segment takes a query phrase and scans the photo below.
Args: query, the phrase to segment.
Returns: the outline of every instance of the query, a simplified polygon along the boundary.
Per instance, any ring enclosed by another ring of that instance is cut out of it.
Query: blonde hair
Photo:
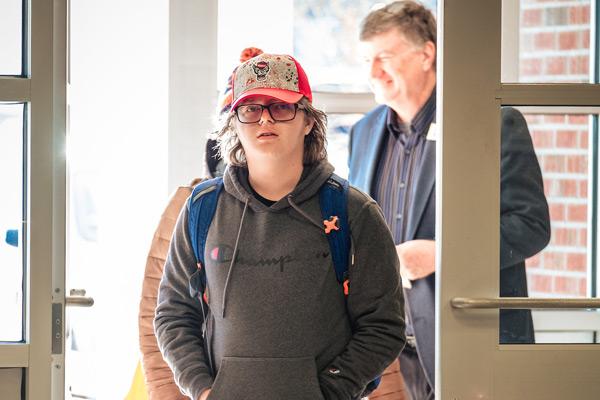
[[[326,145],[327,116],[323,111],[316,109],[304,96],[298,103],[298,110],[304,112],[305,116],[315,122],[309,134],[304,137],[304,145],[303,164],[308,165],[323,160],[327,158]],[[220,156],[229,164],[235,166],[246,166],[247,162],[245,152],[241,142],[235,129],[234,119],[237,118],[233,109],[228,115],[221,128],[216,135]]]

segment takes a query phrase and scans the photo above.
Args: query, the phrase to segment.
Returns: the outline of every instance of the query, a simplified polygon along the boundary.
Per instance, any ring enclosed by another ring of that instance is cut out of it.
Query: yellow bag
[[[133,380],[131,387],[128,393],[124,400],[148,400],[147,389],[146,390],[145,380],[142,368],[140,362],[138,361]]]

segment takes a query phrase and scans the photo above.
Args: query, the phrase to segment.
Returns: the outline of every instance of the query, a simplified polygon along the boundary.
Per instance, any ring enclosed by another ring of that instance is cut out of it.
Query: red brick
[[[568,115],[568,123],[571,125],[582,125],[587,126],[589,120],[589,116],[586,114],[576,115],[578,114]]]
[[[586,30],[582,32],[582,48],[585,49],[590,49],[590,36],[591,34],[589,30]]]
[[[578,242],[577,241],[577,230],[572,228],[557,228],[553,230],[552,239],[552,243],[559,246],[577,246]]]
[[[577,148],[577,131],[568,130],[559,130],[556,134],[556,143],[557,147],[568,148]]]
[[[565,157],[558,155],[547,155],[543,157],[543,172],[565,172],[566,168]]]
[[[542,253],[543,259],[544,269],[559,269],[566,264],[565,263],[566,256],[565,253],[557,252],[552,252],[546,251]]]
[[[557,124],[564,124],[566,120],[567,115],[552,114],[550,115],[545,115],[544,119],[546,123]]]
[[[532,274],[528,276],[528,280],[530,284],[531,291],[546,293],[552,293],[552,280],[550,276]]]
[[[576,197],[577,195],[578,190],[578,185],[576,181],[570,180],[561,180],[557,183],[559,183],[559,192],[561,196],[566,197]]]
[[[521,75],[540,75],[542,72],[542,65],[543,67],[542,59],[522,59],[520,65],[520,71]]]
[[[583,155],[573,155],[567,157],[567,172],[572,173],[587,173],[588,168],[587,161],[587,156]]]
[[[585,228],[579,230],[579,245],[586,248],[588,247],[587,238],[587,228]]]
[[[585,272],[587,269],[587,258],[586,254],[569,253],[571,254],[567,254],[567,269],[571,271]]]
[[[566,216],[565,207],[563,204],[551,203],[549,206],[550,217],[552,222],[559,221],[564,221]]]
[[[548,7],[544,9],[545,13],[545,22],[546,26],[551,26],[568,25],[568,21],[569,17],[568,12],[568,8],[564,7]]]
[[[534,46],[536,50],[552,50],[556,49],[556,36],[554,32],[542,32],[534,34]]]
[[[586,181],[581,181],[578,183],[579,189],[579,198],[587,198],[588,194],[588,182]]]
[[[537,130],[532,132],[532,140],[535,148],[549,148],[554,147],[554,133],[551,131],[539,131]]]
[[[569,25],[584,24],[590,24],[590,5],[585,5],[583,6],[571,6],[569,12]]]
[[[579,48],[578,45],[578,32],[570,32],[561,32],[558,34],[559,50],[571,50]]]
[[[579,295],[582,297],[587,297],[587,279],[582,278],[580,279],[579,280]]]
[[[521,27],[525,27],[542,26],[542,9],[530,9],[528,10],[524,10],[521,15]]]
[[[559,293],[571,295],[579,295],[579,284],[580,278],[566,277],[556,276],[558,277],[554,277],[554,292]]]
[[[567,57],[548,57],[546,60],[546,73],[553,75],[563,75],[567,73]]]
[[[559,195],[558,191],[559,187],[558,183],[554,181],[556,180],[550,179],[543,179],[544,192],[546,197],[557,196]]]
[[[568,206],[567,220],[571,222],[587,222],[587,205],[583,204],[583,205],[572,204]]]
[[[578,133],[580,137],[579,139],[579,143],[580,143],[579,147],[583,149],[587,149],[589,145],[589,133],[586,131]]]
[[[577,74],[579,75],[584,74],[589,74],[589,60],[588,56],[573,56],[569,58],[569,73],[574,75]]]
[[[539,254],[536,255],[527,259],[526,260],[526,267],[529,268],[537,268],[540,266],[541,260],[541,255]]]

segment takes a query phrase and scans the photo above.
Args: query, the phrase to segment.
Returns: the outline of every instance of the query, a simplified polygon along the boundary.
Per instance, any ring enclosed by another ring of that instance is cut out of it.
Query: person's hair
[[[388,32],[392,29],[396,28],[412,43],[420,46],[431,40],[437,47],[437,40],[436,21],[431,11],[421,4],[417,2],[409,0],[402,0],[393,2],[383,7],[370,12],[361,23],[359,38],[362,42],[368,40],[379,34]]]
[[[303,111],[306,118],[315,121],[310,133],[304,137],[304,145],[303,164],[309,165],[327,158],[326,145],[327,116],[323,111],[316,109],[304,96],[298,103],[299,107],[298,112]],[[220,155],[228,164],[236,166],[246,166],[247,162],[244,149],[236,131],[234,123],[236,116],[234,111],[231,111],[225,120],[221,128],[216,135],[218,143]]]

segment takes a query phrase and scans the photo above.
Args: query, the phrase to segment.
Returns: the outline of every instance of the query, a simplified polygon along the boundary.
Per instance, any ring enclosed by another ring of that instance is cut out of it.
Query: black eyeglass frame
[[[239,122],[245,124],[251,124],[259,122],[265,109],[267,109],[270,116],[275,122],[286,122],[294,120],[297,114],[298,109],[303,109],[305,108],[297,103],[274,102],[268,105],[257,104],[251,103],[239,105],[234,111]],[[294,106],[294,113],[292,117],[288,119],[277,119],[274,117],[270,107],[275,105],[279,105],[282,104],[290,104]],[[238,109],[244,106],[257,106],[261,108],[261,110],[256,121],[247,121],[245,122],[241,120],[238,113]]]

